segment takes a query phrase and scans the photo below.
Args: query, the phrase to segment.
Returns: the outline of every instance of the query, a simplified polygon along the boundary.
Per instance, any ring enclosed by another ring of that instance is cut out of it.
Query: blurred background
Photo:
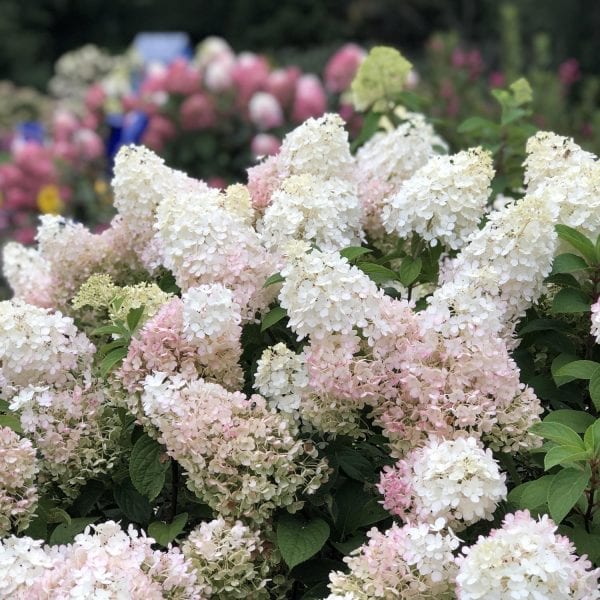
[[[334,110],[344,117],[352,140],[361,134],[364,115],[354,111],[350,83],[369,49],[378,44],[395,47],[413,63],[403,102],[408,109],[424,113],[452,150],[482,144],[495,154],[497,167],[507,174],[497,192],[519,195],[525,139],[539,128],[571,136],[585,148],[600,154],[600,1],[589,0],[244,0],[213,2],[194,0],[0,0],[0,244],[11,240],[33,245],[40,216],[56,213],[83,222],[95,232],[106,226],[114,213],[110,184],[112,160],[121,144],[142,143],[153,149],[169,164],[218,187],[247,180],[246,170],[267,155],[276,153],[285,134],[306,119]],[[534,92],[506,113],[512,92],[500,92],[524,76]],[[142,32],[183,32],[179,37],[138,37]],[[520,138],[509,146],[520,150],[511,154],[504,150],[512,135],[509,125]]]
[[[428,39],[435,32],[455,32],[463,42],[478,45],[488,65],[496,66],[500,63],[507,34],[505,27],[518,24],[518,30],[510,34],[519,40],[522,47],[521,63],[526,65],[532,58],[536,35],[546,33],[551,41],[551,63],[556,67],[566,58],[575,57],[584,73],[600,74],[600,2],[594,0],[519,0],[511,3],[519,13],[515,23],[508,24],[502,16],[503,2],[496,0],[226,0],[219,2],[184,0],[168,3],[163,0],[0,0],[0,79],[9,79],[20,85],[30,85],[42,90],[52,74],[55,61],[66,52],[90,42],[115,53],[123,52],[139,31],[186,31],[195,43],[210,35],[223,36],[234,49],[283,54],[303,67],[316,69],[330,50],[347,40],[367,45],[386,43],[398,47],[417,62]]]

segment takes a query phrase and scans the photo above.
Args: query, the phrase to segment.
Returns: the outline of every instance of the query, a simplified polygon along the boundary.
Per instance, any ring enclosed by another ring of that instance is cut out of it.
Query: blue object
[[[125,115],[116,113],[108,115],[106,121],[109,127],[109,134],[106,146],[106,154],[112,169],[114,158],[121,146],[129,144],[139,144],[148,124],[149,119],[147,115],[140,111],[133,111]]]
[[[145,65],[154,62],[158,62],[164,64],[168,64],[177,58],[182,57],[187,59],[191,59],[193,55],[189,37],[185,32],[144,32],[136,35],[134,39],[133,46],[143,59]]]
[[[40,122],[34,121],[24,122],[18,124],[16,128],[16,133],[17,137],[25,141],[30,141],[37,142],[41,144],[44,142],[45,134],[44,126]]]

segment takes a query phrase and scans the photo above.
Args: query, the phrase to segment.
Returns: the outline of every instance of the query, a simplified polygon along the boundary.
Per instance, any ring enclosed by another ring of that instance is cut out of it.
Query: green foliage
[[[306,521],[300,517],[285,513],[280,516],[277,522],[277,545],[286,563],[290,569],[312,557],[321,549],[328,539],[330,531],[328,524],[322,518],[317,518]]]

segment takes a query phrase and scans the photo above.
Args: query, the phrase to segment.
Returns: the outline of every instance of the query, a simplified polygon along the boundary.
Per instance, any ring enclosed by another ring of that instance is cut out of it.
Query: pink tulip
[[[292,117],[295,122],[302,122],[311,117],[319,117],[325,112],[327,105],[327,100],[325,91],[319,79],[315,75],[307,74],[299,78],[296,90],[296,98],[295,96],[292,112]]]
[[[324,72],[325,85],[328,91],[334,93],[340,93],[348,89],[360,65],[366,56],[366,52],[359,46],[350,42],[341,48],[329,59]]]

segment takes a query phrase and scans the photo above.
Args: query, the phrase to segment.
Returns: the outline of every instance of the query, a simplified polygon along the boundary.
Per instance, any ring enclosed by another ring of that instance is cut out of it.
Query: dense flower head
[[[451,533],[441,533],[438,528],[425,524],[399,526],[395,524],[384,533],[374,528],[367,533],[369,541],[343,559],[349,568],[348,574],[337,571],[330,573],[330,582],[329,587],[333,595],[328,596],[328,600],[350,594],[350,598],[361,600],[381,599],[385,600],[408,599],[450,600],[453,596],[452,592],[453,582],[456,570],[453,553],[460,541]]]
[[[491,155],[480,148],[473,148],[451,156],[435,156],[403,183],[398,193],[386,199],[382,213],[382,222],[388,234],[394,232],[401,238],[407,238],[414,232],[427,242],[435,245],[438,241],[455,250],[460,248],[470,234],[476,231],[491,191],[490,185],[493,174]]]
[[[494,530],[486,537],[480,536],[477,542],[470,547],[463,549],[464,556],[457,557],[459,569],[456,579],[457,587],[457,597],[461,600],[520,598],[533,600],[539,598],[567,598],[577,600],[592,600],[600,598],[600,569],[591,570],[591,563],[584,557],[577,557],[573,545],[567,537],[555,534],[557,527],[546,514],[535,521],[527,511],[519,511],[505,517],[502,527]]]
[[[40,457],[40,472],[38,476],[38,486],[57,487],[69,498],[75,498],[80,488],[90,479],[99,478],[110,472],[123,458],[123,449],[119,444],[118,436],[122,425],[116,413],[112,408],[108,391],[102,388],[99,382],[83,380],[63,389],[50,386],[29,386],[23,389],[13,399],[10,408],[19,412],[21,426],[25,434],[32,439]]]
[[[405,522],[434,523],[441,519],[456,532],[482,519],[491,520],[498,503],[506,497],[505,474],[501,474],[490,450],[484,450],[474,437],[449,440],[430,439],[424,447],[414,449],[393,468],[385,467],[378,488],[384,496],[383,506],[394,514],[401,516]]]
[[[275,509],[283,507],[293,510],[303,506],[298,496],[302,493],[313,493],[327,478],[328,469],[326,461],[317,459],[314,448],[297,439],[289,420],[268,408],[265,400],[257,394],[249,398],[239,392],[231,393],[221,386],[199,379],[189,382],[178,376],[166,379],[162,373],[146,378],[139,405],[146,419],[158,432],[158,440],[165,445],[170,456],[176,459],[187,473],[189,488],[222,517],[233,517],[260,524],[270,517]]]
[[[265,281],[276,270],[273,261],[261,244],[258,235],[245,216],[233,211],[224,204],[226,197],[217,190],[211,190],[199,195],[178,195],[165,198],[158,207],[155,228],[155,237],[164,266],[171,270],[179,287],[183,290],[203,284],[219,283],[231,289],[235,300],[242,308],[242,316],[245,321],[253,319],[257,311],[265,309],[272,295],[272,290],[262,288]]]
[[[51,278],[50,265],[44,260],[37,249],[24,246],[16,242],[9,242],[2,249],[2,265],[3,275],[13,293],[13,297],[21,299],[27,303],[44,308],[52,307]]]
[[[190,561],[194,569],[197,585],[205,597],[226,600],[238,598],[269,599],[269,594],[266,587],[269,580],[269,564],[264,543],[259,533],[251,529],[240,521],[232,523],[225,521],[221,516],[211,521],[202,523],[192,531],[181,547],[185,558]]]
[[[590,332],[595,339],[596,343],[600,343],[600,301],[596,300],[591,306],[591,328]]]
[[[36,509],[38,497],[37,489],[35,485],[35,477],[39,468],[37,463],[36,452],[29,440],[21,438],[8,427],[0,427],[0,537],[4,536],[10,532],[11,528],[21,531],[27,527]]]
[[[491,213],[485,226],[471,235],[462,251],[452,264],[449,279],[440,286],[430,299],[429,313],[435,316],[431,323],[437,318],[439,327],[449,335],[456,335],[460,332],[468,332],[468,328],[478,327],[481,334],[501,335],[510,339],[515,324],[529,306],[540,298],[544,290],[544,278],[550,273],[557,242],[557,235],[554,228],[558,217],[558,207],[554,196],[548,190],[540,190],[500,210]]]
[[[200,600],[204,598],[196,582],[191,564],[177,548],[164,552],[152,549],[153,539],[139,533],[130,525],[126,533],[114,520],[86,528],[83,533],[77,535],[73,543],[57,547],[42,547],[41,543],[27,538],[17,541],[12,537],[0,545],[0,555],[4,554],[4,560],[20,566],[21,576],[12,587],[13,596],[0,596],[22,600],[43,600],[50,597],[60,600],[99,598],[128,598],[132,600]]]
[[[437,149],[446,147],[445,143],[436,135],[431,125],[425,120],[424,116],[416,113],[405,113],[402,117],[406,120],[392,131],[378,132],[358,150],[356,157],[356,166],[360,196],[364,212],[364,227],[372,235],[382,235],[381,213],[384,205],[384,200],[398,193],[403,183],[428,162],[436,153]]]
[[[308,244],[301,242],[292,242],[286,247],[287,259],[281,274],[285,279],[279,294],[280,305],[287,310],[290,328],[302,339],[308,335],[316,339],[321,339],[328,333],[338,332],[344,334],[352,333],[354,327],[363,328],[378,317],[379,301],[383,294],[366,274],[351,264],[336,252],[324,252],[314,249],[310,253]]]
[[[325,67],[324,73],[325,85],[328,91],[335,93],[340,93],[348,90],[359,67],[366,55],[365,50],[356,44],[348,43],[342,47],[330,58]]]
[[[292,176],[284,180],[280,187],[272,194],[271,201],[258,225],[258,231],[266,247],[271,251],[280,251],[287,241],[295,239],[314,244],[322,250],[339,250],[348,246],[360,245],[363,237],[361,226],[362,215],[361,206],[353,183],[335,178],[323,180],[313,175],[305,174]]]
[[[302,400],[302,394],[306,391],[308,384],[308,375],[304,363],[303,356],[295,353],[282,343],[278,343],[265,349],[257,363],[254,386],[262,396],[266,398],[270,406],[286,413],[295,414],[300,408]]]
[[[182,193],[201,194],[208,188],[205,183],[191,178],[182,172],[169,168],[164,164],[164,160],[153,152],[143,147],[130,145],[122,147],[115,158],[114,175],[112,183],[115,195],[114,204],[135,238],[135,248],[142,256],[152,236],[152,228],[157,207],[162,200]]]
[[[29,385],[64,384],[72,378],[72,374],[86,369],[91,362],[95,348],[85,335],[78,331],[72,319],[63,315],[59,312],[52,313],[48,310],[27,304],[20,299],[0,302],[0,381],[5,397],[11,397],[21,388]]]
[[[128,352],[118,374],[126,389],[131,393],[141,390],[146,376],[158,371],[171,375],[180,374],[190,381],[199,377],[219,383],[229,389],[238,389],[243,377],[239,363],[242,352],[240,342],[241,333],[239,307],[232,299],[231,292],[217,284],[190,288],[182,299],[174,298],[162,306],[156,315],[147,322],[131,341]],[[219,314],[221,308],[227,308],[227,313]],[[206,300],[209,304],[201,305],[201,300]]]

